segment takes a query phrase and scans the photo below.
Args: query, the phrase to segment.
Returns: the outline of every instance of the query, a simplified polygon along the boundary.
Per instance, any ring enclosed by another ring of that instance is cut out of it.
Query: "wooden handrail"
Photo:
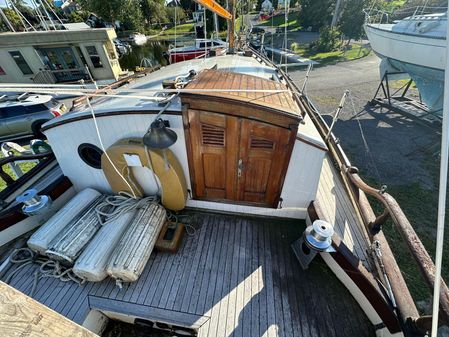
[[[354,167],[350,167],[346,169],[346,174],[354,185],[365,193],[374,197],[378,200],[382,202],[392,219],[398,227],[399,231],[408,247],[430,289],[433,289],[435,282],[435,266],[430,256],[407,218],[398,203],[389,193],[379,191],[365,183],[358,174]],[[445,322],[449,322],[449,290],[444,280],[441,280],[440,301],[440,308],[442,316]]]

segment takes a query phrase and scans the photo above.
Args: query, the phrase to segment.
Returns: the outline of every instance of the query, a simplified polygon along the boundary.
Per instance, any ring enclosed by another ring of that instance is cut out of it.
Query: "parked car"
[[[128,51],[127,49],[120,40],[116,39],[114,40],[113,40],[115,47],[119,56],[120,57],[127,53]]]
[[[6,139],[17,138],[29,135],[33,135],[41,139],[43,135],[40,129],[43,124],[49,120],[62,115],[67,111],[66,106],[49,95],[23,94],[22,95],[10,96],[4,95],[0,97],[0,139]]]

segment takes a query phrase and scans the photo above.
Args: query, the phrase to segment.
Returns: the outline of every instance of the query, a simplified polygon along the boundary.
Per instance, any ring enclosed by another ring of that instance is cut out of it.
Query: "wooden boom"
[[[194,0],[194,1],[210,10],[220,16],[228,20],[232,20],[232,14],[230,13],[220,5],[216,2],[213,0]]]

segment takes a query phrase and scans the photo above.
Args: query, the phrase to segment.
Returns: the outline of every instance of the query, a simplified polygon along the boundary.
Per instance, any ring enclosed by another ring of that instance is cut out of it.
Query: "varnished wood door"
[[[288,146],[291,131],[286,129],[259,122],[243,119],[241,122],[240,146],[238,164],[238,189],[237,200],[247,202],[276,206],[282,186],[285,173],[285,165],[290,156]]]
[[[230,200],[236,200],[236,181],[235,176],[237,169],[237,162],[238,132],[238,118],[229,116],[190,109],[188,112],[188,120],[190,128],[191,162],[193,166],[193,179],[192,183],[195,196],[199,198],[207,199]]]
[[[189,145],[192,185],[195,197],[201,199],[231,201],[239,203],[276,207],[278,202],[291,150],[288,145],[291,140],[291,131],[283,128],[263,123],[221,114],[189,109],[187,113],[188,127],[188,140]]]

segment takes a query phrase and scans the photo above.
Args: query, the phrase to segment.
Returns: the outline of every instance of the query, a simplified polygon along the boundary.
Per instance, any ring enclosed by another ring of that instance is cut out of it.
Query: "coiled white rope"
[[[16,269],[11,272],[5,280],[5,283],[9,283],[15,275],[17,275],[22,269],[31,264],[35,263],[40,265],[39,269],[35,271],[33,284],[30,294],[32,298],[36,290],[39,280],[43,278],[50,277],[56,278],[63,282],[67,282],[72,281],[81,285],[85,281],[78,277],[73,273],[72,268],[68,268],[63,266],[58,262],[39,255],[30,249],[25,247],[25,248],[16,249],[10,256],[10,263],[19,265]]]
[[[156,196],[150,196],[138,199],[125,192],[119,192],[119,195],[108,196],[104,201],[97,205],[95,209],[98,217],[99,221],[102,225],[108,222],[116,219],[123,214],[141,208],[146,205],[150,203],[158,203],[160,199]]]

